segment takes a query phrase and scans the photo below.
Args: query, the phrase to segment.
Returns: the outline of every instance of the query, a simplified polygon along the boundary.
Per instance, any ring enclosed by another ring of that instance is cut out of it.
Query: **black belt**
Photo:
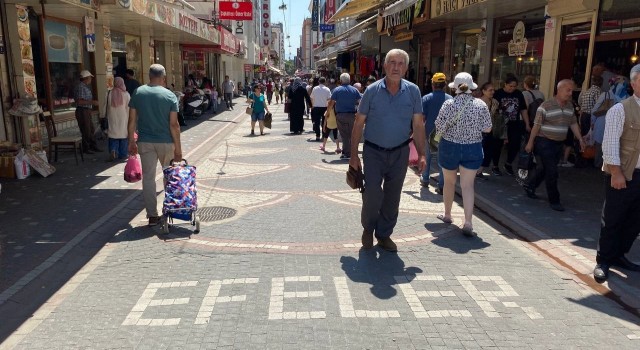
[[[350,112],[335,112],[338,114],[355,114],[356,112],[357,111],[354,111]]]
[[[379,151],[382,151],[389,152],[397,150],[409,144],[413,139],[410,138],[401,144],[394,147],[388,148],[382,147],[378,145],[367,140],[364,141],[365,145],[367,145]]]

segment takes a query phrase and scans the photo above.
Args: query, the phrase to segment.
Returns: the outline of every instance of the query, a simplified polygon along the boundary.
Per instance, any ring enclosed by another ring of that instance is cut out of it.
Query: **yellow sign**
[[[431,18],[434,18],[443,15],[480,3],[486,2],[488,0],[431,0]]]
[[[403,33],[396,34],[394,37],[394,42],[398,42],[412,40],[414,35],[413,32],[401,32]]]

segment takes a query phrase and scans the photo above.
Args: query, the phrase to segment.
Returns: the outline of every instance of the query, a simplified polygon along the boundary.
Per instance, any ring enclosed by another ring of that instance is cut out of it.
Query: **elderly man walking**
[[[178,101],[175,94],[165,87],[166,83],[165,79],[166,73],[165,68],[159,64],[152,64],[149,70],[150,84],[137,87],[129,103],[129,118],[128,125],[129,153],[133,155],[140,153],[143,177],[143,197],[150,226],[157,225],[162,220],[158,214],[155,176],[158,161],[162,167],[169,166],[172,160],[178,162],[182,160],[182,154],[180,136],[180,127],[177,116],[178,108]],[[137,129],[138,135],[137,145],[134,139],[134,134]]]
[[[409,56],[404,50],[392,49],[386,55],[384,65],[386,77],[373,83],[366,89],[359,107],[351,137],[351,152],[350,167],[357,169],[362,168],[361,160],[358,156],[358,144],[364,130],[365,142],[363,152],[365,189],[362,195],[363,204],[361,214],[361,222],[364,229],[361,240],[363,248],[368,249],[373,247],[373,235],[377,239],[379,247],[385,250],[395,252],[397,247],[390,237],[397,222],[402,188],[408,165],[410,135],[413,128],[413,137],[419,156],[418,168],[421,173],[426,166],[425,151],[425,143],[426,139],[423,118],[422,102],[419,89],[415,84],[403,79],[408,68]]]
[[[340,77],[341,86],[335,88],[331,95],[331,99],[328,104],[328,109],[335,108],[337,122],[340,135],[343,141],[343,146],[341,159],[349,159],[351,156],[351,148],[352,132],[356,115],[356,108],[361,98],[361,96],[357,89],[350,85],[350,75],[344,72]],[[358,142],[355,143],[356,149],[361,138],[357,138]]]
[[[228,109],[233,110],[233,95],[235,91],[235,83],[231,80],[230,80],[229,76],[225,76],[224,83],[223,81],[222,87],[224,96],[224,100]]]
[[[80,83],[74,88],[74,96],[76,103],[76,107],[75,114],[78,126],[81,132],[83,151],[86,153],[93,154],[94,152],[101,152],[102,150],[98,148],[94,133],[95,133],[94,125],[92,121],[92,110],[93,106],[98,106],[98,101],[93,99],[91,87],[90,88],[93,76],[89,71],[83,70],[80,74]]]
[[[602,147],[604,164],[603,169],[606,174],[605,204],[602,211],[601,228],[596,260],[597,264],[594,270],[594,278],[599,283],[605,282],[609,276],[609,269],[613,266],[632,271],[640,271],[640,265],[630,261],[625,256],[630,250],[640,231],[640,173],[640,130],[635,126],[640,125],[640,65],[636,65],[631,69],[630,78],[634,94],[622,102],[615,105],[606,113],[604,140]]]

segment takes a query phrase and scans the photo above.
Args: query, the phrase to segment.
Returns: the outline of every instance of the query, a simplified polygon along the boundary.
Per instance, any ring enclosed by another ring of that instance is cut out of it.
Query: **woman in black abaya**
[[[290,89],[288,97],[291,101],[290,108],[290,131],[294,134],[302,134],[304,125],[305,99],[310,107],[311,105],[311,99],[306,89],[302,85],[302,80],[296,77]]]

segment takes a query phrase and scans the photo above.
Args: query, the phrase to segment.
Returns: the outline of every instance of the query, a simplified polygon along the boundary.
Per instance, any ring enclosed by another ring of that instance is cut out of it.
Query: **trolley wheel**
[[[198,234],[200,231],[200,220],[196,219],[195,221],[195,225],[194,234]]]
[[[168,234],[169,232],[169,222],[168,218],[165,218],[163,221],[162,231],[164,234]]]

